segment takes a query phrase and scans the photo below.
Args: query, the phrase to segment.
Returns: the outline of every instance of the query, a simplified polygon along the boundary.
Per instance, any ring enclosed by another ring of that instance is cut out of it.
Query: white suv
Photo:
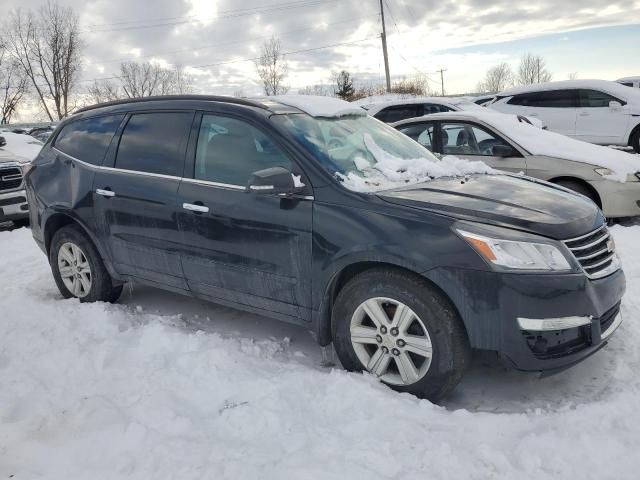
[[[500,93],[489,108],[505,113],[517,114],[540,118],[549,130],[592,143],[606,145],[631,146],[640,154],[640,90],[631,89],[618,83],[600,80],[574,80],[545,83],[513,88]]]

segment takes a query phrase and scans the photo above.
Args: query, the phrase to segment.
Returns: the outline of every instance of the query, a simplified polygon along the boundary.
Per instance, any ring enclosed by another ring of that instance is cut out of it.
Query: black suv
[[[177,96],[115,102],[87,108],[60,123],[26,176],[33,236],[48,257],[57,286],[64,297],[77,297],[83,302],[117,300],[126,281],[139,282],[306,326],[314,331],[321,346],[333,343],[345,369],[370,371],[391,387],[436,401],[454,388],[468,367],[472,348],[496,351],[517,369],[535,371],[566,368],[599,350],[620,323],[620,302],[626,285],[602,212],[589,200],[560,187],[527,178],[489,173],[447,173],[447,159],[439,160],[414,141],[345,102],[303,96],[248,100],[208,96]]]

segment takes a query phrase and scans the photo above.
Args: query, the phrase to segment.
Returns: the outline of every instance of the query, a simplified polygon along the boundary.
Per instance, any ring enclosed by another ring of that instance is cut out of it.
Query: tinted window
[[[80,160],[99,166],[102,162],[113,137],[124,116],[125,115],[112,115],[78,120],[64,126],[60,133],[55,140],[55,147],[61,151]]]
[[[576,90],[556,90],[554,91],[547,91],[535,92],[517,95],[510,99],[507,103],[513,105],[518,105],[542,108],[576,108]]]
[[[625,86],[632,87],[634,86],[632,82],[619,82],[620,84]]]
[[[508,144],[491,132],[476,125],[464,123],[455,123],[444,123],[441,125],[442,135],[443,153],[453,155],[475,155],[494,156],[493,148],[498,145],[508,146]]]
[[[436,113],[445,112],[451,111],[452,109],[446,106],[437,104],[424,104],[424,115],[432,114]]]
[[[416,104],[412,104],[408,105],[400,105],[388,107],[375,114],[374,117],[386,123],[391,123],[409,118],[413,118],[422,115],[420,105]]]
[[[433,149],[433,145],[434,125],[429,123],[422,123],[420,124],[415,124],[398,127],[398,130],[432,151]]]
[[[195,178],[215,182],[242,186],[246,185],[252,174],[256,171],[278,166],[292,169],[290,160],[271,139],[254,127],[242,121],[230,118],[210,115],[203,115],[198,140],[196,155]]]
[[[624,105],[624,102],[612,96],[602,92],[594,90],[580,90],[580,107],[591,108],[608,108],[611,101],[616,101]]]
[[[181,112],[159,112],[157,113],[145,113],[132,115],[127,124],[122,135],[118,149],[115,168],[159,174],[178,176],[182,175],[184,156],[193,117],[193,113]]]

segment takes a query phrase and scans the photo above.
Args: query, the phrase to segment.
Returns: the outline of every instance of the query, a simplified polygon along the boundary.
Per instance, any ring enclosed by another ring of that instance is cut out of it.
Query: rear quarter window
[[[124,113],[117,115],[110,115],[77,120],[65,125],[55,139],[54,147],[64,153],[82,161],[95,165],[100,165],[117,130],[124,117]]]

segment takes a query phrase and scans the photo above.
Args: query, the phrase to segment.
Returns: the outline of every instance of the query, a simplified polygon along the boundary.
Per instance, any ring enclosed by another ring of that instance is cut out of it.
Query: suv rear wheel
[[[343,366],[350,371],[368,371],[396,390],[409,392],[419,397],[437,401],[449,393],[459,382],[470,363],[470,349],[465,329],[461,320],[447,299],[424,280],[401,271],[390,269],[366,271],[348,282],[338,295],[333,312],[333,339],[335,348]]]
[[[101,258],[91,240],[76,226],[70,225],[62,228],[55,233],[52,240],[49,255],[49,260],[57,287],[65,298],[77,297],[81,302],[91,302],[100,301],[113,302],[118,299],[123,289],[123,285],[114,285],[112,279],[107,271]]]
[[[636,153],[640,154],[640,127],[638,127],[632,135],[630,144],[633,148]]]

